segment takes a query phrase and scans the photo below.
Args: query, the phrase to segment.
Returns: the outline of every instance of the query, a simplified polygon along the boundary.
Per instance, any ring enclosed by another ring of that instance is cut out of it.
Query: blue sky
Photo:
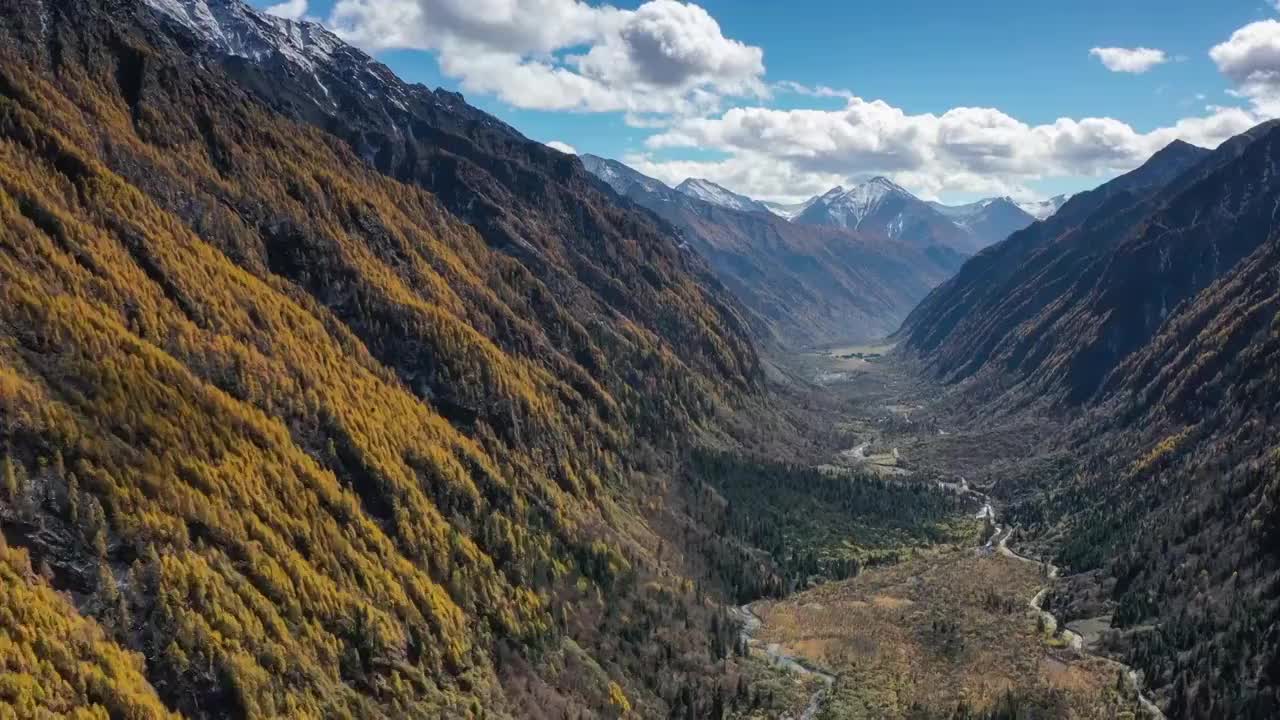
[[[1245,80],[1280,42],[1276,8],[1263,2],[1183,0],[964,3],[911,0],[880,2],[699,0],[697,15],[679,15],[675,0],[615,3],[617,17],[575,0],[347,0],[346,14],[335,14],[333,0],[290,0],[278,11],[323,20],[384,61],[405,79],[459,91],[537,140],[564,142],[579,151],[619,158],[672,183],[684,173],[705,175],[740,192],[786,200],[871,174],[888,174],[922,195],[958,201],[988,194],[1042,196],[1085,188],[1130,167],[1174,136],[1209,145],[1273,113],[1269,88],[1245,87]],[[1138,73],[1109,70],[1091,48],[1158,49],[1165,60]],[[583,102],[562,104],[560,91],[527,92],[527,88],[555,74],[591,86]],[[842,97],[817,97],[781,89],[782,82],[839,90]],[[998,109],[998,116],[953,117],[951,123],[933,121],[958,108]],[[1051,127],[1059,119],[1104,118],[1117,124]],[[532,67],[537,70],[526,82],[495,79]],[[628,114],[613,106],[620,102],[657,111]],[[592,66],[573,60],[589,53],[605,60]],[[863,112],[846,113],[852,95],[862,104]],[[1232,38],[1242,28],[1255,28],[1257,37]],[[660,87],[651,83],[654,67],[665,73]],[[1228,49],[1211,58],[1210,49],[1231,43]]]

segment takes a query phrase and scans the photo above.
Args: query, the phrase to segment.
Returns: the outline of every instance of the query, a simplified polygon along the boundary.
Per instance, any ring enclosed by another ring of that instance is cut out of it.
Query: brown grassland
[[[986,713],[998,708],[1012,692],[1023,706],[1052,703],[1058,716],[1073,718],[1125,717],[1134,710],[1127,690],[1118,691],[1117,665],[1075,653],[1045,634],[1027,603],[1048,581],[1038,565],[968,549],[922,554],[900,564],[867,570],[856,579],[823,585],[780,602],[754,605],[764,624],[761,641],[778,644],[787,652],[832,672],[837,679],[819,717],[842,718],[949,717],[959,706]]]

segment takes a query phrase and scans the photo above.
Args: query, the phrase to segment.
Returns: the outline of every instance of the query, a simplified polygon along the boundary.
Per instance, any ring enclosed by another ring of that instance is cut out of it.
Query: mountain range
[[[757,337],[786,348],[803,348],[869,340],[889,334],[927,292],[953,273],[962,258],[1036,222],[1034,217],[1009,198],[991,198],[956,207],[922,200],[885,177],[876,177],[849,190],[840,187],[796,205],[780,205],[757,201],[704,179],[688,178],[673,188],[622,163],[587,154],[580,157],[585,167],[618,193],[672,223],[752,315]],[[1049,215],[1057,198],[1034,209]]]
[[[1033,218],[1007,198],[996,198],[958,207],[925,202],[887,178],[876,177],[849,190],[837,188],[809,201],[794,218],[796,223],[838,227],[882,236],[895,241],[921,246],[944,246],[969,255],[1034,222]]]
[[[689,178],[675,187],[675,191],[693,198],[728,209],[746,212],[772,212],[768,205],[739,194],[734,193],[718,185],[707,180]]]
[[[687,178],[675,190],[720,207],[751,212],[768,212],[797,223],[846,229],[924,247],[938,245],[969,254],[1001,240],[1037,220],[1049,218],[1065,201],[1066,195],[1039,202],[1020,204],[1007,197],[996,197],[956,206],[924,201],[887,178],[875,177],[848,190],[840,186],[800,203],[790,205],[761,202],[732,192],[707,180]],[[651,186],[660,181],[647,179]]]
[[[891,333],[916,303],[958,268],[963,256],[947,246],[905,243],[876,234],[785,220],[753,200],[734,194],[707,181],[687,181],[673,189],[618,162],[584,154],[582,164],[622,197],[654,213],[677,228],[690,249],[709,263],[713,271],[749,312],[758,339],[792,349],[870,340]]]
[[[1262,124],[1210,150],[1174,141],[1137,168],[1089,191],[1030,204],[997,197],[957,206],[926,202],[882,176],[792,205],[767,204],[698,178],[671,187],[610,159],[559,153],[449,92],[410,83],[317,23],[276,18],[238,0],[0,0],[0,716],[104,718],[748,718],[779,717],[1094,717],[1081,706],[1195,719],[1276,717],[1280,700],[1280,120]],[[1097,629],[1086,645],[1028,612],[1027,605]],[[934,592],[912,566],[944,578],[984,578]],[[890,336],[894,349],[831,348]]]

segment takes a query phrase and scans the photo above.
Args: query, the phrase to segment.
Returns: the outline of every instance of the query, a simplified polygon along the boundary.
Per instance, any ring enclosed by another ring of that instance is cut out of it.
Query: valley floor
[[[820,584],[779,601],[759,601],[741,609],[754,652],[780,668],[792,668],[813,694],[802,718],[1060,717],[1065,718],[1134,718],[1159,716],[1139,695],[1135,677],[1122,664],[1087,652],[1082,636],[1058,625],[1041,607],[1058,580],[1056,568],[1016,554],[1016,528],[1001,527],[999,503],[986,495],[997,482],[1016,482],[1020,469],[1035,467],[1033,448],[1048,427],[1025,419],[1017,426],[975,429],[950,426],[937,400],[940,390],[920,382],[884,346],[836,350],[789,358],[784,365],[794,376],[819,384],[838,419],[829,460],[820,467],[830,474],[848,474],[851,482],[860,482],[860,469],[900,483],[928,483],[971,499],[973,520],[985,526],[980,541],[913,549],[901,562],[867,568],[850,580]]]

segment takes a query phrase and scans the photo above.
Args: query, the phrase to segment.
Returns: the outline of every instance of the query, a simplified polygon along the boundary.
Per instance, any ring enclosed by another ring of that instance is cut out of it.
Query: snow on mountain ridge
[[[148,5],[189,28],[197,35],[228,54],[258,61],[274,52],[278,52],[292,62],[310,72],[314,72],[318,63],[328,62],[336,50],[345,44],[342,40],[319,24],[303,21],[296,21],[260,13],[239,0],[144,0]]]
[[[689,178],[676,187],[676,191],[711,204],[735,210],[750,212],[772,212],[768,206],[751,198],[735,193],[711,181],[699,178]]]
[[[825,209],[828,215],[837,225],[851,229],[857,229],[867,217],[873,214],[890,198],[916,199],[911,193],[887,178],[875,177],[842,194],[834,195],[843,188],[836,188],[819,198],[826,205]],[[900,212],[899,216],[889,221],[886,227],[890,237],[897,237],[905,224]]]
[[[197,39],[208,46],[200,51],[231,57],[245,58],[259,65],[280,64],[291,77],[304,76],[313,85],[310,99],[335,111],[339,104],[329,88],[334,83],[358,91],[373,104],[391,112],[407,112],[411,104],[424,102],[451,110],[464,101],[460,95],[430,91],[426,86],[406,84],[383,64],[318,23],[282,18],[257,10],[241,0],[142,0],[154,11],[187,30]],[[481,123],[492,124],[499,122],[487,116],[479,119]]]
[[[1061,194],[1044,200],[1014,203],[1023,210],[1034,217],[1038,220],[1044,220],[1056,213],[1073,195],[1071,194]]]
[[[767,210],[780,217],[789,221],[802,213],[820,199],[817,195],[807,200],[799,203],[789,204],[770,202],[763,203]]]
[[[662,194],[670,192],[670,188],[660,181],[645,175],[617,161],[589,154],[583,154],[579,157],[587,171],[601,179],[621,195],[627,195],[631,185],[638,185],[648,192]]]

